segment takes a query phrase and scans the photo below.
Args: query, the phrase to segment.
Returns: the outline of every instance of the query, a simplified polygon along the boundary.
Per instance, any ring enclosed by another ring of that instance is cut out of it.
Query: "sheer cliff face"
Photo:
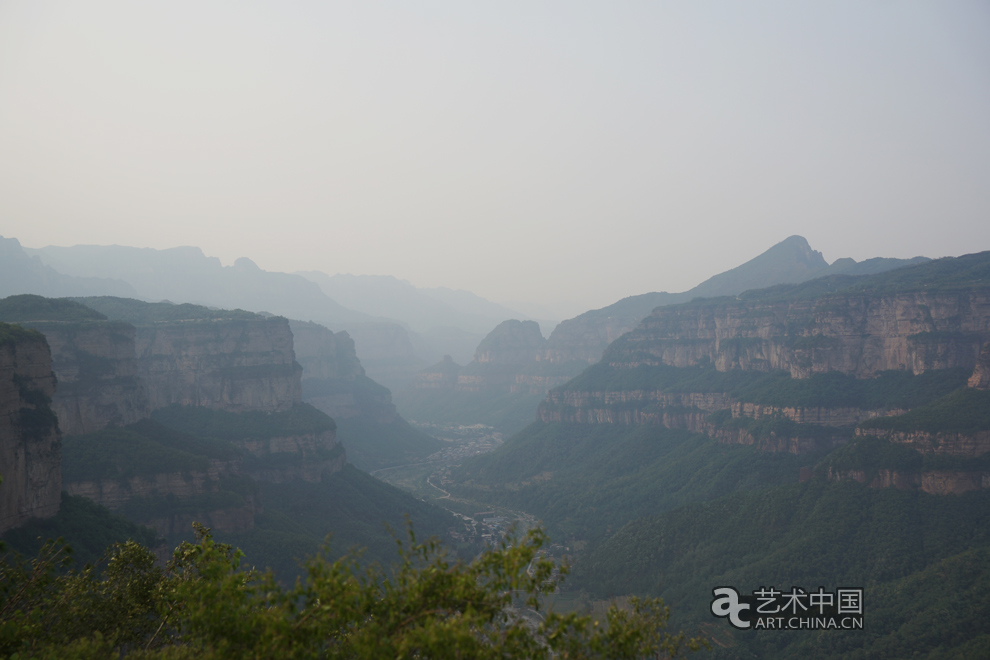
[[[955,367],[974,368],[982,345],[990,335],[990,290],[983,288],[953,293],[910,293],[885,296],[851,295],[824,296],[816,299],[778,302],[733,301],[656,309],[639,327],[612,345],[603,359],[615,367],[633,367],[639,364],[662,364],[683,367],[711,362],[721,371],[740,369],[764,371],[785,369],[798,379],[816,373],[835,371],[866,378],[885,370],[910,370],[914,372]]]
[[[58,417],[61,431],[66,435],[86,433],[98,430],[110,425],[126,425],[148,416],[150,412],[147,388],[138,375],[138,368],[135,352],[135,329],[132,325],[116,322],[95,322],[77,323],[38,322],[30,324],[44,334],[51,348],[53,366],[59,384],[51,404]]]
[[[388,424],[395,420],[396,411],[391,399],[391,391],[367,377],[355,350],[355,344],[347,332],[333,332],[319,324],[291,320],[290,325],[294,336],[296,357],[303,368],[302,379],[303,397],[307,402],[335,419],[345,419],[359,417],[369,421]]]
[[[582,360],[592,364],[598,362],[610,344],[624,334],[631,331],[657,307],[688,302],[696,298],[709,298],[721,296],[735,296],[745,291],[764,288],[779,284],[806,282],[814,278],[837,274],[864,275],[880,273],[904,266],[929,261],[922,257],[911,259],[871,259],[858,263],[851,259],[840,259],[829,266],[820,253],[812,249],[803,237],[791,236],[744,264],[712,277],[686,292],[676,293],[657,292],[628,297],[604,308],[590,311],[560,323],[548,340],[544,359],[553,362],[566,362],[572,360]]]
[[[548,341],[542,357],[545,361],[562,363],[574,360],[579,360],[592,364],[600,360],[604,352],[611,343],[637,326],[645,314],[625,314],[595,318],[581,316],[561,322],[554,330]]]
[[[985,285],[949,292],[918,291],[885,295],[829,294],[815,298],[778,301],[754,300],[717,300],[657,309],[636,329],[612,343],[601,362],[621,372],[644,365],[682,368],[712,364],[719,372],[787,370],[793,378],[807,378],[816,373],[838,372],[866,379],[888,370],[921,372],[960,367],[971,370],[970,388],[988,387],[989,378],[990,290]],[[545,422],[609,424],[655,424],[709,434],[723,442],[754,444],[758,441],[746,430],[746,420],[783,419],[803,426],[794,433],[809,435],[775,443],[758,442],[766,450],[800,452],[844,443],[854,426],[871,418],[902,414],[905,410],[882,408],[779,407],[736,400],[726,392],[680,392],[632,388],[613,391],[601,384],[587,390],[563,388],[551,391],[539,409],[538,418]],[[983,436],[961,437],[944,438],[945,452],[968,456],[979,455],[990,447]],[[936,446],[932,438],[891,437],[892,441],[919,447]],[[711,413],[720,411],[733,423],[713,423]]]
[[[55,393],[56,380],[52,371],[50,353],[43,336],[0,323],[0,441],[0,475],[3,479],[0,489],[0,532],[20,525],[32,518],[48,518],[58,513],[62,485],[60,437],[56,419],[49,406],[49,399]]]
[[[365,375],[365,371],[357,357],[354,342],[346,331],[335,333],[323,326],[315,323],[292,320],[290,326],[294,341],[295,357],[303,368],[303,378],[351,378]]]
[[[282,411],[301,401],[301,367],[295,360],[292,334],[287,320],[280,317],[258,319],[180,321],[138,326],[136,336],[136,350],[139,375],[148,387],[151,408],[155,409],[174,404],[203,406],[231,411],[263,410]]]

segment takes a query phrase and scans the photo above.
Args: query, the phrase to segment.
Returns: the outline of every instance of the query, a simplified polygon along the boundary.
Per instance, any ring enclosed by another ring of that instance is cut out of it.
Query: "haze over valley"
[[[0,2],[0,657],[49,658],[697,657],[714,659],[990,658],[990,158],[990,13],[984,3],[607,4],[583,3],[243,5],[28,2]]]

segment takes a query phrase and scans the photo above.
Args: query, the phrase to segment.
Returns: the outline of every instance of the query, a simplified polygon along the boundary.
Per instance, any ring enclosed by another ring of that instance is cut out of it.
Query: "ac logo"
[[[751,609],[749,603],[739,601],[739,595],[735,588],[727,587],[721,587],[713,590],[714,599],[711,604],[711,610],[714,615],[718,617],[728,617],[730,624],[734,627],[740,629],[749,629],[752,623],[748,620],[743,620],[740,616],[740,612]]]

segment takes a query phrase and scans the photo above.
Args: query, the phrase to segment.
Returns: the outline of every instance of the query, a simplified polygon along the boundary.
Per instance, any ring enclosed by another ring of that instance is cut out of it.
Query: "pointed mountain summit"
[[[818,276],[830,266],[820,252],[812,249],[805,237],[793,235],[770,248],[758,256],[737,267],[712,277],[682,295],[690,294],[692,298],[697,297],[712,297],[724,295],[736,295],[746,290],[763,288],[777,284],[796,283]]]
[[[699,297],[734,296],[748,290],[764,288],[780,284],[794,284],[837,273],[850,274],[876,273],[928,260],[923,257],[911,259],[871,259],[858,263],[848,258],[837,260],[831,267],[819,251],[813,250],[804,236],[793,235],[739,266],[711,277],[690,290],[680,293],[657,292],[628,297],[604,308],[590,311],[560,323],[552,333],[546,344],[546,359],[553,362],[566,362],[577,359],[593,363],[599,360],[608,344],[635,327],[657,307],[687,302]]]

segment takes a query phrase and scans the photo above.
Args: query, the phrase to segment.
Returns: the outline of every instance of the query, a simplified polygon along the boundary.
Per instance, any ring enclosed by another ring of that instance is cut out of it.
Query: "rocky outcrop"
[[[19,526],[32,518],[47,518],[55,515],[59,509],[62,485],[61,468],[61,442],[56,418],[50,407],[50,399],[56,390],[56,380],[52,371],[50,351],[42,334],[0,322],[0,478],[0,532]]]
[[[727,393],[710,392],[704,393],[688,393],[641,390],[591,392],[561,389],[551,391],[539,409],[538,416],[542,422],[567,421],[580,422],[582,417],[606,419],[616,414],[608,410],[622,411],[626,418],[637,415],[637,409],[651,408],[691,408],[710,413],[721,410],[731,411],[732,418],[745,418],[757,420],[768,418],[784,418],[796,423],[838,427],[851,427],[865,420],[902,413],[902,410],[816,407],[783,407],[737,401]],[[586,411],[592,410],[596,411],[589,416]]]
[[[987,342],[983,347],[978,358],[971,377],[967,383],[970,388],[986,390],[990,388],[990,342]]]
[[[128,323],[109,322],[104,315],[70,299],[52,299],[34,295],[19,295],[0,300],[0,319],[36,329],[44,334],[51,350],[53,368],[59,384],[52,402],[62,433],[68,435],[92,432],[112,424],[127,425],[147,416],[150,412],[146,386],[138,377],[135,350],[135,328]]]
[[[512,366],[529,365],[541,358],[546,341],[541,333],[539,324],[533,321],[506,320],[490,332],[478,346],[474,358],[475,362],[482,365]]]
[[[80,323],[52,322],[28,323],[44,334],[52,350],[53,365],[59,384],[52,405],[58,417],[61,430],[66,435],[88,433],[113,425],[126,425],[148,416],[150,409],[147,387],[139,376],[135,351],[135,328],[129,324],[119,322],[91,321]]]
[[[395,407],[392,403],[390,391],[367,377],[361,363],[356,354],[355,345],[347,332],[333,332],[321,325],[296,321],[291,321],[290,326],[294,335],[297,359],[303,368],[302,381],[303,400],[337,420],[358,417],[377,423],[391,424],[396,418]]]
[[[316,323],[291,320],[289,324],[293,337],[295,357],[302,367],[304,379],[345,379],[365,375],[365,371],[357,357],[354,341],[346,331],[334,332],[322,325]]]
[[[538,409],[538,419],[543,422],[630,425],[654,425],[682,429],[707,435],[725,444],[754,445],[764,451],[800,454],[840,445],[848,439],[850,432],[843,420],[869,416],[867,412],[856,409],[798,408],[779,408],[740,403],[725,393],[673,393],[641,390],[605,392],[591,392],[552,390]],[[765,436],[756,436],[744,425],[712,422],[711,412],[730,411],[732,420],[786,419],[803,425],[836,427],[834,432],[779,434],[772,432]]]
[[[934,433],[918,430],[906,432],[875,428],[856,428],[856,435],[862,437],[874,437],[883,439],[902,445],[910,446],[921,454],[934,454],[975,458],[990,452],[990,430],[967,433],[943,432]]]
[[[896,488],[902,490],[918,490],[935,495],[960,494],[976,490],[990,489],[990,472],[981,470],[973,471],[950,470],[905,471],[881,469],[869,476],[865,470],[854,470],[838,471],[830,469],[827,474],[828,479],[834,481],[850,480],[865,484],[872,488]]]
[[[934,293],[918,292],[877,295],[848,293],[821,296],[811,299],[772,301],[722,300],[657,309],[635,330],[611,345],[603,360],[618,368],[630,368],[642,364],[662,364],[683,367],[711,363],[720,371],[736,369],[764,371],[785,370],[798,379],[817,373],[836,371],[865,378],[886,370],[910,370],[917,374],[927,370],[975,366],[980,349],[990,335],[990,285],[957,292]]]
[[[286,319],[279,317],[176,321],[137,326],[136,347],[139,376],[147,384],[152,410],[174,404],[210,407],[234,412],[252,410],[282,411],[301,401],[301,366],[295,361],[292,332]]]

